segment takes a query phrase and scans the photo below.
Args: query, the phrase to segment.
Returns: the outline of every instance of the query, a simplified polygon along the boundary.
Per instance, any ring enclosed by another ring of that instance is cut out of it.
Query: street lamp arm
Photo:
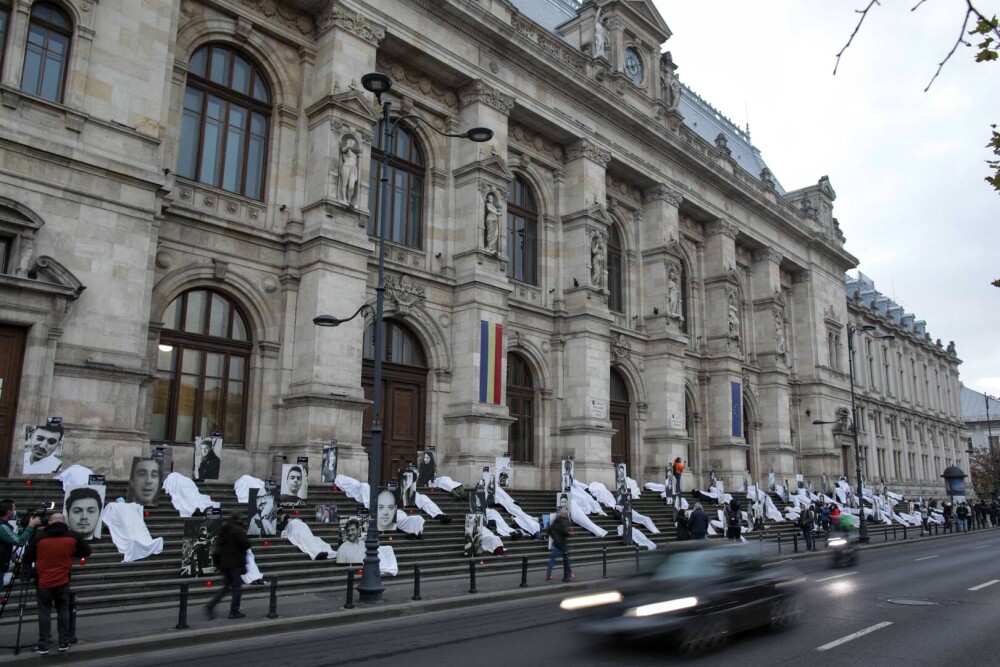
[[[318,326],[331,327],[335,327],[348,322],[354,319],[363,312],[367,311],[366,316],[374,316],[374,309],[370,304],[366,303],[360,306],[355,313],[346,319],[342,319],[329,315],[319,315],[313,319],[313,323]]]
[[[465,138],[477,142],[482,142],[489,141],[493,136],[493,132],[487,128],[473,128],[465,132],[459,133],[451,133],[440,130],[429,121],[416,114],[407,114],[396,118],[392,122],[389,130],[390,134],[394,133],[396,127],[401,121],[409,119],[418,121],[441,136],[455,138]]]

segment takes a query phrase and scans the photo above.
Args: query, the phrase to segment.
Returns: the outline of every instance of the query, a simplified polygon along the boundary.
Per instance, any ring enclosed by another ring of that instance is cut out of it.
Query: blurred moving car
[[[793,623],[801,614],[799,591],[802,579],[798,571],[781,563],[766,566],[756,545],[734,543],[713,544],[703,540],[676,544],[656,552],[659,557],[649,563],[645,571],[620,580],[614,589],[565,598],[560,604],[560,608],[579,617],[579,630],[587,635],[619,640],[668,635],[676,640],[679,650],[684,654],[698,653],[724,644],[732,634],[762,626],[779,629]]]

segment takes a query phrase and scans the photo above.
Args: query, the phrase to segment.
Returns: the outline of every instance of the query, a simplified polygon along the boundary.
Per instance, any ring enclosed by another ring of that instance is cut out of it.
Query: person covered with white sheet
[[[325,560],[338,553],[329,544],[314,535],[308,525],[300,519],[291,517],[283,511],[278,513],[278,523],[277,528],[282,538],[287,539],[313,560]]]
[[[193,480],[177,472],[173,472],[163,481],[163,489],[170,495],[172,504],[178,511],[181,517],[191,517],[195,511],[203,512],[209,507],[219,508],[220,504],[214,501],[208,496],[201,494]]]
[[[370,486],[346,475],[336,475],[336,485],[340,488],[350,497],[368,509],[370,503],[369,494]],[[449,524],[452,520],[426,494],[416,493],[415,497],[416,506],[433,518],[444,524]],[[423,518],[405,514],[396,505],[397,527],[404,532],[415,534],[421,533],[423,529]],[[419,531],[414,521],[400,521],[398,516],[406,516],[410,518],[419,518]]]
[[[163,537],[152,538],[144,520],[142,506],[135,503],[111,502],[105,506],[100,518],[103,523],[109,530],[111,538],[119,553],[123,555],[123,562],[133,562],[152,555],[160,554],[163,549]]]

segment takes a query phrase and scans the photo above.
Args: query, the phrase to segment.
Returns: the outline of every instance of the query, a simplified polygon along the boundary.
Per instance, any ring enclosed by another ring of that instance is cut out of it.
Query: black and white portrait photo
[[[470,506],[470,513],[475,514],[481,514],[485,513],[486,507],[486,492],[485,485],[481,479],[471,494],[468,494]]]
[[[282,468],[280,494],[280,504],[285,505],[290,503],[294,505],[301,504],[307,499],[308,493],[308,477],[306,465],[295,463],[297,464],[283,464]]]
[[[570,486],[572,486],[572,481],[574,478],[574,460],[571,458],[567,459],[563,459],[561,463],[561,473],[564,480],[568,477],[570,481]]]
[[[621,494],[625,493],[627,490],[627,466],[623,461],[615,465],[615,485],[616,493]],[[671,476],[669,467],[667,476],[668,480]]]
[[[252,488],[248,490],[247,527],[247,536],[275,536],[277,532],[277,521],[278,505],[272,486],[271,489],[261,488]]]
[[[328,524],[333,523],[338,521],[337,513],[337,506],[333,504],[329,505],[317,505],[315,511],[316,521],[317,523]]]
[[[572,517],[571,494],[569,491],[558,492],[556,499],[556,510],[566,509]]]
[[[495,505],[496,479],[488,466],[483,467],[482,483],[484,487],[485,495],[485,506],[488,507]]]
[[[51,474],[59,471],[62,465],[63,449],[63,427],[59,418],[51,418],[46,425],[30,426],[26,428],[25,446],[22,470],[24,474]]]
[[[465,542],[463,549],[463,553],[467,556],[479,556],[482,552],[482,536],[483,514],[471,513],[466,515],[465,522],[464,538]]]
[[[512,467],[512,463],[510,454],[506,453],[501,457],[497,457],[495,463],[495,470],[497,479],[497,483],[501,488],[508,489],[513,486]]]
[[[325,484],[334,484],[337,473],[338,453],[337,441],[333,440],[330,445],[324,446],[322,459],[321,482]]]
[[[129,483],[126,495],[127,502],[137,503],[145,507],[152,507],[156,505],[161,487],[162,481],[162,460],[149,458],[134,457],[129,478]]]
[[[633,544],[632,527],[633,520],[631,506],[631,498],[630,494],[626,494],[624,503],[622,506],[622,516],[621,520],[622,530],[623,544],[628,546]]]
[[[367,529],[367,517],[351,516],[340,520],[341,529],[340,534],[341,542],[337,549],[337,555],[336,562],[342,564],[362,563],[365,556],[365,546],[364,542]]]
[[[422,452],[418,452],[418,486],[423,487],[427,487],[436,477],[436,454],[434,445],[428,445]]]
[[[223,441],[221,436],[216,434],[206,437],[196,437],[194,444],[194,457],[193,476],[196,481],[211,480],[218,480],[220,475]]]
[[[180,576],[185,577],[201,577],[215,573],[216,569],[211,556],[214,550],[214,544],[223,523],[222,518],[192,518],[184,521],[184,535],[181,548],[181,565]]]
[[[377,509],[376,513],[377,525],[380,532],[396,531],[396,525],[397,499],[396,494],[392,488],[387,488],[379,493],[377,500]]]
[[[417,470],[411,467],[407,467],[398,471],[398,486],[397,495],[400,508],[408,508],[416,506],[417,480],[418,475]]]
[[[83,539],[88,540],[101,539],[101,513],[103,509],[106,495],[106,486],[66,486],[64,498],[64,512],[69,528],[80,534]]]

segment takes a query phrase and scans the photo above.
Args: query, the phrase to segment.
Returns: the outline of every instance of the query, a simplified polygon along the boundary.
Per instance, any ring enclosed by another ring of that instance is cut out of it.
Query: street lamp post
[[[412,114],[401,116],[390,122],[391,101],[382,101],[382,95],[391,89],[392,81],[387,75],[375,72],[361,76],[362,87],[375,95],[382,111],[382,124],[384,132],[384,144],[379,169],[380,192],[379,217],[377,228],[378,248],[378,270],[374,316],[374,354],[372,416],[368,479],[370,487],[369,508],[377,508],[381,467],[381,396],[382,358],[384,350],[384,277],[385,239],[388,223],[388,173],[393,151],[393,133],[398,123],[405,119],[421,122],[437,133],[447,137],[465,138],[475,142],[485,142],[492,139],[493,131],[487,128],[473,128],[463,133],[447,133],[439,130],[419,116]],[[378,553],[379,537],[377,522],[369,520],[366,538],[362,578],[358,587],[360,602],[373,603],[381,600],[384,589],[381,578]],[[312,321],[318,326],[335,326],[351,320],[364,310],[372,314],[370,305],[364,304],[349,318],[343,320],[329,315],[319,315]]]
[[[858,434],[858,424],[856,402],[853,336],[857,331],[871,336],[870,332],[877,328],[872,325],[857,326],[847,323],[847,336],[849,352],[849,364],[852,424],[851,429],[853,440],[856,470],[857,486],[859,497],[859,542],[868,543],[870,539],[867,528],[864,512],[864,506],[862,460]],[[872,336],[882,340],[894,340],[894,335]],[[813,424],[822,424],[837,423],[814,419]]]

